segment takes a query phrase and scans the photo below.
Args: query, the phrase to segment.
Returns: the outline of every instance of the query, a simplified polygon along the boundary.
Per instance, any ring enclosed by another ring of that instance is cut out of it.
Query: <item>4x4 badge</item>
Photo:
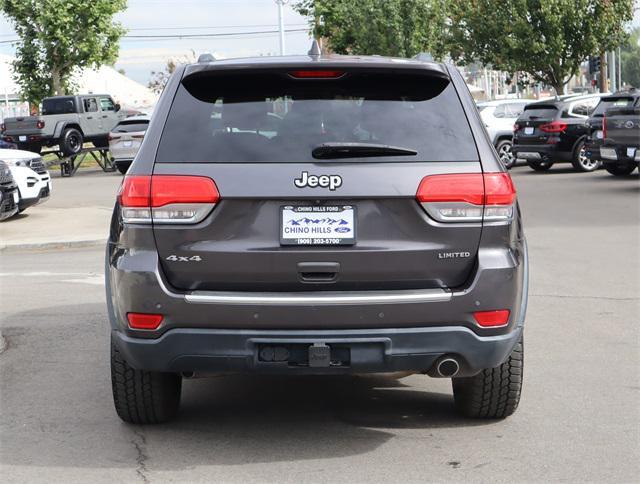
[[[318,176],[314,175],[309,175],[308,172],[304,171],[299,178],[294,179],[294,185],[299,188],[309,187],[313,188],[317,187],[328,188],[333,191],[342,185],[342,178],[338,175],[322,175]]]

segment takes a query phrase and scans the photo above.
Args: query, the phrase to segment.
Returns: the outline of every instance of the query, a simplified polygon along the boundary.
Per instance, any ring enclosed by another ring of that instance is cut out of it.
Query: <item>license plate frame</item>
[[[534,127],[525,127],[524,130],[524,134],[527,135],[533,135],[534,133]]]
[[[279,211],[279,232],[280,244],[284,246],[344,246],[355,245],[357,238],[357,216],[356,207],[352,205],[282,205]],[[285,234],[285,224],[295,219],[300,225],[296,226],[302,229],[307,228],[309,231]],[[308,221],[299,220],[294,217],[310,219]],[[333,217],[322,217],[332,213]],[[322,221],[323,218],[332,220]]]
[[[131,148],[133,144],[133,141],[131,140],[127,140],[123,141],[123,147],[127,148]]]
[[[19,141],[22,142],[26,142],[27,140],[27,136],[25,135],[19,135],[18,138]]]
[[[634,158],[636,153],[636,148],[634,147],[627,147],[626,150],[627,157]]]

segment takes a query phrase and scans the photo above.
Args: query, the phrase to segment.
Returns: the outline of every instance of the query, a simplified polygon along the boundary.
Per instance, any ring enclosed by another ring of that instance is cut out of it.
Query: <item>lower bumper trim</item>
[[[470,376],[484,369],[496,367],[506,360],[521,335],[522,327],[518,324],[513,331],[505,335],[482,337],[467,328],[455,326],[443,327],[363,330],[243,330],[191,329],[172,329],[157,339],[132,338],[116,330],[112,332],[113,340],[132,367],[152,371],[175,372],[222,373],[333,374],[407,371],[424,372],[429,370],[437,359],[445,354],[457,356],[461,364],[460,376]],[[265,362],[258,357],[259,349],[266,345],[325,345],[349,352],[348,365],[323,367],[292,365],[287,361]]]

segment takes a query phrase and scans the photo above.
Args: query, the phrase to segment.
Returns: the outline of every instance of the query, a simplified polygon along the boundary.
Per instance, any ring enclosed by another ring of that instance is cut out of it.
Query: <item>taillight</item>
[[[428,214],[436,220],[442,222],[472,222],[484,220],[491,221],[511,221],[516,193],[515,188],[508,173],[468,173],[466,174],[450,174],[426,176],[420,183],[416,197]]]
[[[109,133],[108,136],[108,141],[112,141],[118,137],[113,135],[114,134]]]
[[[603,140],[606,140],[607,133],[606,122],[606,113],[604,113],[602,119],[602,134]]]
[[[118,193],[118,200],[121,206],[123,221],[129,223],[158,223],[187,224],[200,222],[209,214],[220,198],[219,192],[212,178],[196,176],[166,175],[140,176],[133,175],[125,177]]]
[[[519,131],[521,127],[520,126],[519,124],[515,123],[513,126],[513,132],[515,132]]]
[[[299,79],[333,79],[342,77],[345,73],[344,71],[334,70],[296,70],[288,73],[291,77]]]
[[[43,129],[45,126],[45,121],[43,120],[38,120],[36,124],[37,129]]]
[[[567,123],[559,121],[553,121],[553,122],[541,125],[539,128],[542,131],[548,133],[563,133],[567,128]]]
[[[134,329],[147,330],[154,330],[158,328],[163,320],[163,315],[158,314],[138,313],[127,313],[127,317],[130,328]]]
[[[509,310],[495,310],[493,311],[480,311],[474,313],[474,318],[479,326],[484,327],[498,327],[507,325],[509,320],[510,312]]]
[[[3,122],[1,125],[0,123],[0,132],[2,132],[2,133],[6,131],[6,126]]]

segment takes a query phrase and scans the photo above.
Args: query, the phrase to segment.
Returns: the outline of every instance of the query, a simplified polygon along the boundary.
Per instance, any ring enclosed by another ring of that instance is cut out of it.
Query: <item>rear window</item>
[[[554,119],[558,112],[557,108],[550,106],[526,106],[519,119],[525,120],[546,119]]]
[[[622,97],[620,98],[603,98],[598,104],[592,114],[593,117],[602,117],[605,112],[609,109],[616,108],[621,108],[632,107],[634,103],[634,97]]]
[[[124,120],[117,124],[112,130],[112,132],[124,133],[135,132],[144,132],[148,127],[149,121],[145,120],[134,120],[128,121]]]
[[[365,161],[473,161],[479,158],[469,125],[454,88],[448,80],[425,76],[389,74],[346,75],[339,79],[292,79],[284,73],[254,75],[211,75],[189,78],[178,88],[160,142],[156,162],[301,162],[318,161],[311,155],[313,148],[323,143],[342,142],[366,143],[390,145],[417,151],[416,155],[370,157]]]
[[[68,114],[76,112],[75,101],[73,97],[66,97],[64,98],[44,99],[42,105],[42,114],[45,115]]]

